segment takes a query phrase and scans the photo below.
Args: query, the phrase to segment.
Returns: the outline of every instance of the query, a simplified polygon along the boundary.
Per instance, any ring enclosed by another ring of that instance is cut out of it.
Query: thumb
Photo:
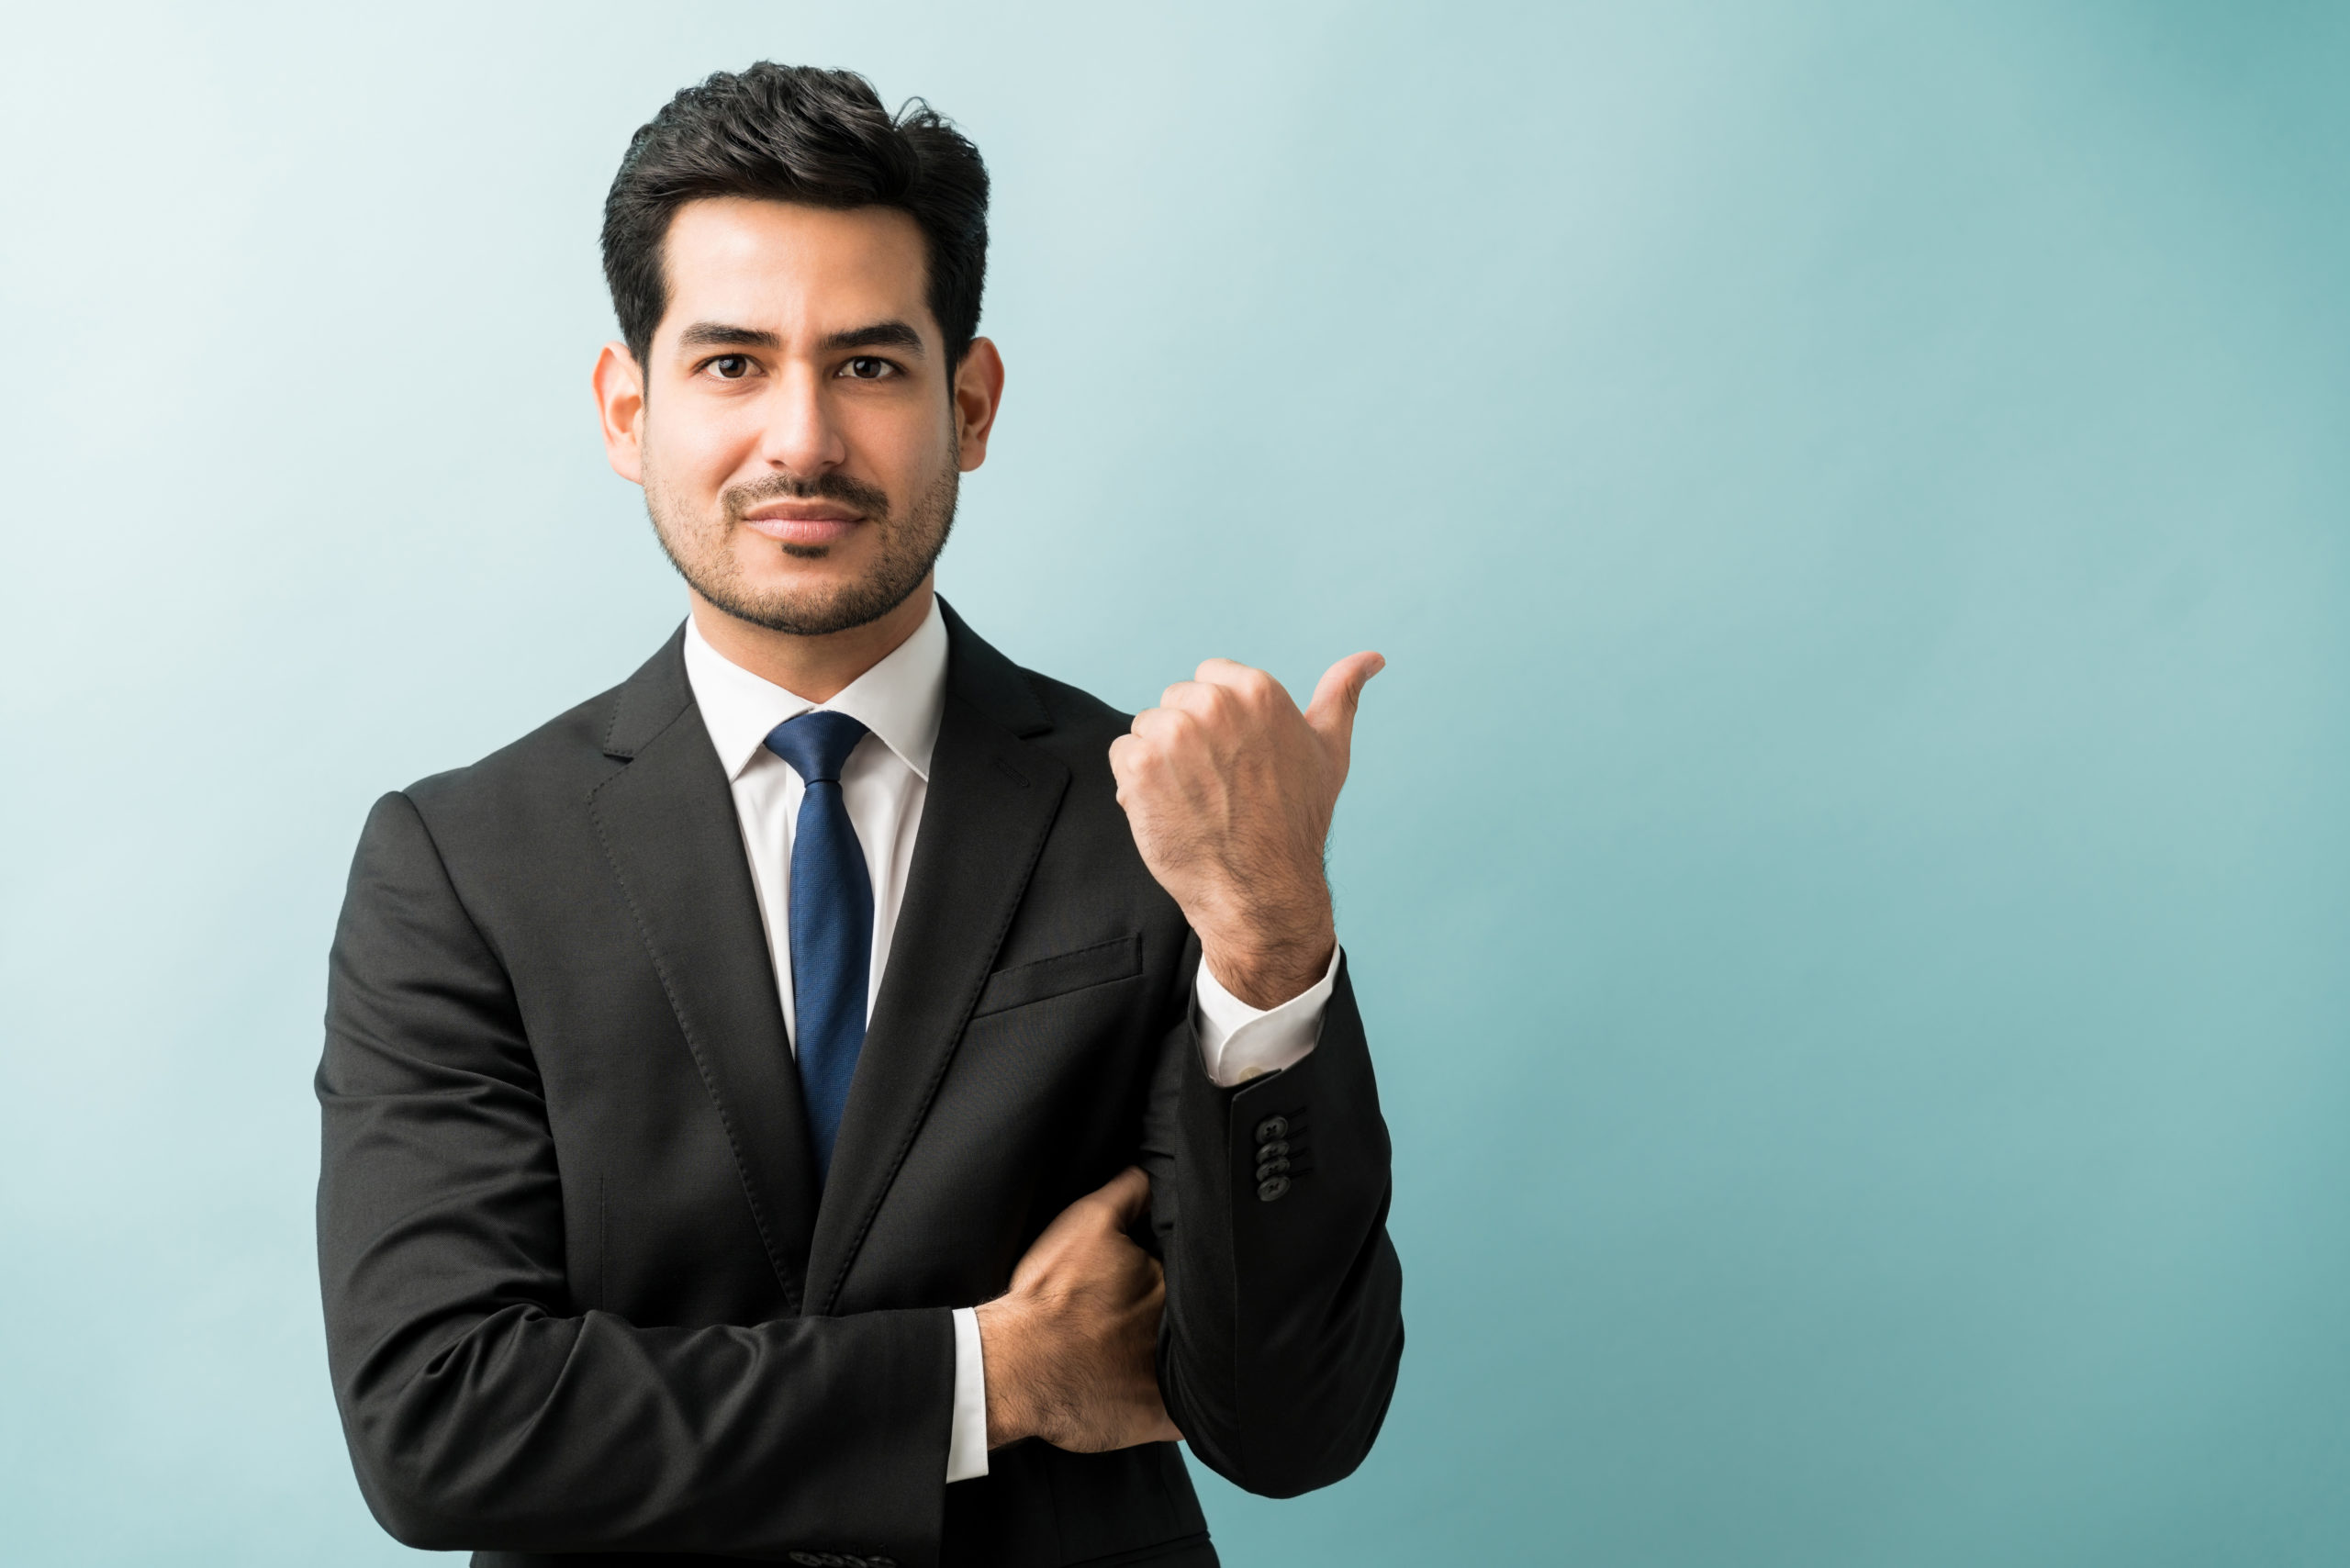
[[[1149,1201],[1151,1189],[1148,1177],[1139,1167],[1129,1166],[1092,1195],[1110,1204],[1115,1216],[1115,1229],[1127,1229],[1145,1212]]]
[[[1375,652],[1361,652],[1338,661],[1323,675],[1316,686],[1304,716],[1310,726],[1326,738],[1346,746],[1350,741],[1352,725],[1363,689],[1371,679],[1385,667],[1384,656]]]

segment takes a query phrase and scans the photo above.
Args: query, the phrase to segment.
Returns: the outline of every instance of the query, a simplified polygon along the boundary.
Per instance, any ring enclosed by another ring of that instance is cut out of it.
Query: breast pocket
[[[1142,944],[1139,933],[1002,969],[991,974],[972,1014],[975,1018],[1139,975],[1142,970]]]

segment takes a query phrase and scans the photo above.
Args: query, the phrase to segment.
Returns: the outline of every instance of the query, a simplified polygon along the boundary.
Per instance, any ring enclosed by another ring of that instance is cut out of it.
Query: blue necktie
[[[821,1181],[827,1177],[838,1129],[865,1033],[874,909],[869,873],[845,803],[838,775],[867,727],[844,713],[813,711],[776,726],[764,744],[800,774],[805,788],[791,845],[789,893],[789,944],[797,1030],[797,1058]]]

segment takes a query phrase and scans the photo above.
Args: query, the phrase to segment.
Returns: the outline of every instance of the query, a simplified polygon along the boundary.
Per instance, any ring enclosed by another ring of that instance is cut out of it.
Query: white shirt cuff
[[[956,1344],[955,1382],[946,1480],[948,1484],[989,1474],[986,1406],[982,1340],[974,1308],[961,1308],[952,1313]]]
[[[1228,992],[1203,960],[1199,966],[1195,984],[1195,1011],[1203,1067],[1210,1080],[1221,1087],[1233,1087],[1243,1081],[1292,1066],[1315,1049],[1334,984],[1341,951],[1336,945],[1322,980],[1304,992],[1269,1011],[1257,1009]]]

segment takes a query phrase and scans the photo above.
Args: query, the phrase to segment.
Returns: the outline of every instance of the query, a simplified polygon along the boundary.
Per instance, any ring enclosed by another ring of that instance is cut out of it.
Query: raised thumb
[[[1322,734],[1343,745],[1350,741],[1351,729],[1364,686],[1385,667],[1383,655],[1367,651],[1349,655],[1331,666],[1319,679],[1304,715],[1309,724]]]

